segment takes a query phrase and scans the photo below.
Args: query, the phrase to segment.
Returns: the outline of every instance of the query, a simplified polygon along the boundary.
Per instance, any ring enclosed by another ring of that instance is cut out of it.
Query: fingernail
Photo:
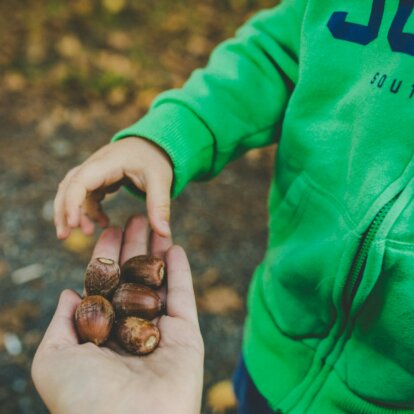
[[[169,236],[171,233],[171,231],[169,223],[166,221],[162,221],[160,224],[160,228],[165,235]]]
[[[75,227],[75,218],[74,216],[70,216],[67,218],[67,222],[70,227]]]
[[[59,229],[58,227],[56,234],[57,234],[57,238],[60,239],[61,239],[65,238],[66,234],[66,232],[64,228],[60,227]]]

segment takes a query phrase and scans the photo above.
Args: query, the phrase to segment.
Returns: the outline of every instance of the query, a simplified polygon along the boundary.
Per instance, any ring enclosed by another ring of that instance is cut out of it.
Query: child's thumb
[[[147,205],[148,218],[152,229],[159,235],[163,237],[168,237],[171,235],[170,224],[170,203],[171,179],[169,179],[164,177],[156,176],[154,177],[148,177],[146,189]]]

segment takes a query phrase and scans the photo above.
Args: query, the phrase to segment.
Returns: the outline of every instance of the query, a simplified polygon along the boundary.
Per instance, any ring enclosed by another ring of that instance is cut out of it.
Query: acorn
[[[121,269],[123,278],[127,281],[131,282],[140,283],[153,287],[158,287],[162,284],[165,274],[165,263],[161,258],[150,255],[140,255],[131,258],[124,263]]]
[[[160,332],[156,325],[146,320],[136,317],[130,316],[121,319],[116,323],[115,334],[120,345],[128,351],[134,354],[143,355],[150,353],[157,347],[160,340]]]
[[[115,315],[112,305],[108,300],[101,296],[94,295],[83,298],[77,307],[75,314],[75,322],[76,330],[81,341],[86,342],[92,342],[98,346],[106,341],[111,331]]]
[[[120,269],[118,263],[111,259],[98,257],[90,261],[85,272],[85,289],[88,295],[99,295],[107,297],[110,297],[120,283]]]
[[[151,320],[163,313],[164,307],[162,300],[157,293],[147,286],[130,283],[123,283],[116,291],[112,299],[112,303],[117,316],[136,316],[145,319]]]

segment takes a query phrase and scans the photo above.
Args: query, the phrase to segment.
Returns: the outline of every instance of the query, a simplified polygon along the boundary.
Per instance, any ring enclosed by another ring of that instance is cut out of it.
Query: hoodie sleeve
[[[174,171],[172,197],[177,196],[189,181],[211,178],[220,172],[227,163],[252,148],[268,145],[276,141],[285,108],[298,77],[298,62],[301,27],[305,0],[284,0],[281,4],[271,9],[260,12],[237,31],[235,37],[220,44],[212,53],[206,67],[194,71],[182,88],[166,91],[156,98],[147,114],[133,125],[119,132],[114,136],[113,141],[130,136],[138,136],[148,139],[163,148],[172,160]]]

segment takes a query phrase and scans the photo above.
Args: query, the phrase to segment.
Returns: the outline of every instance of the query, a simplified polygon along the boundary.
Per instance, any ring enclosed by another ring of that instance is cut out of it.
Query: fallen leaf
[[[137,104],[138,102],[139,106],[146,109],[149,108],[152,102],[155,98],[160,92],[160,90],[156,88],[149,88],[143,90],[139,92],[137,99]]]
[[[246,160],[251,164],[257,164],[261,161],[262,157],[263,150],[259,148],[255,149],[253,149],[247,152],[245,156]]]
[[[77,253],[84,253],[89,251],[92,247],[94,243],[93,237],[85,235],[80,229],[73,229],[71,233],[68,238],[64,240],[63,244],[66,249],[72,252]]]
[[[68,58],[72,58],[77,56],[77,55],[81,54],[83,49],[80,40],[76,37],[72,35],[64,35],[57,44],[56,47],[57,51],[63,56]]]
[[[107,103],[112,106],[119,106],[126,102],[128,92],[127,88],[119,86],[112,89],[111,89],[106,98]]]
[[[242,11],[246,9],[248,5],[247,2],[247,0],[230,0],[230,5],[232,9],[233,10],[238,12]]]
[[[91,1],[87,0],[73,0],[68,4],[76,14],[85,16],[86,15],[90,15],[93,10],[93,5]]]
[[[174,33],[179,32],[186,29],[188,25],[188,20],[186,16],[180,13],[175,13],[169,15],[165,18],[161,24],[161,28],[166,31],[169,32]]]
[[[216,283],[219,277],[220,273],[218,268],[214,267],[209,267],[201,276],[201,282],[205,288],[209,287]]]
[[[125,32],[121,31],[112,31],[114,32],[110,32],[107,36],[107,44],[112,47],[119,50],[124,51],[128,49],[133,46],[132,45],[133,43],[129,34]]]
[[[69,125],[77,131],[86,131],[90,126],[90,118],[88,113],[84,111],[78,110],[73,110],[69,112],[67,121]]]
[[[224,413],[226,410],[235,408],[237,405],[237,401],[234,392],[231,380],[223,380],[211,386],[207,393],[207,402],[213,413]]]
[[[204,55],[208,54],[212,48],[213,47],[210,41],[204,37],[196,35],[190,38],[187,44],[187,50],[192,54],[201,56]]]
[[[138,74],[138,64],[134,63],[126,57],[119,54],[113,53],[106,51],[101,51],[96,58],[94,62],[99,68],[105,71],[120,75],[127,78],[132,79],[136,78]]]
[[[207,290],[202,296],[198,298],[198,307],[201,312],[216,314],[225,314],[234,311],[238,311],[242,309],[243,305],[243,301],[234,289],[224,286],[216,286],[218,287],[213,287]]]
[[[3,81],[5,89],[9,91],[14,92],[22,91],[26,86],[26,80],[23,75],[17,72],[9,72],[4,75]]]
[[[120,12],[125,8],[126,4],[125,0],[101,0],[102,4],[105,9],[109,12],[113,14],[116,14]]]

